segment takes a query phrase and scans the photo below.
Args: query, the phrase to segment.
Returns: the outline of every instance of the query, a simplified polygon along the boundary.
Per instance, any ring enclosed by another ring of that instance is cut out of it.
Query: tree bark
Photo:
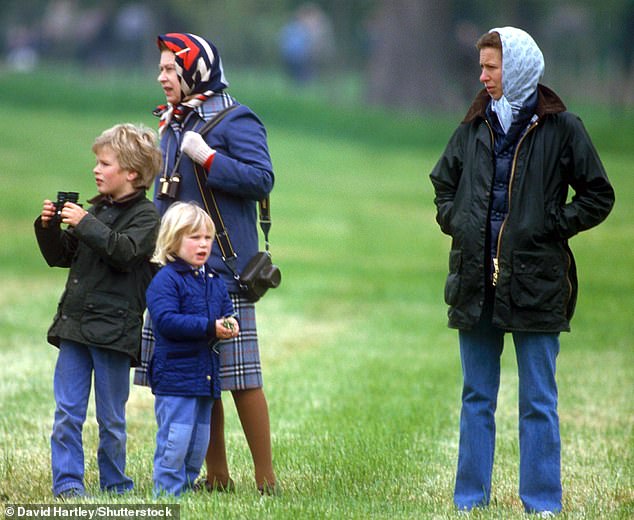
[[[459,106],[461,94],[453,73],[457,59],[455,54],[456,46],[451,24],[452,0],[381,0],[369,24],[371,47],[368,67],[367,98],[370,103],[406,109],[416,108],[449,109]]]

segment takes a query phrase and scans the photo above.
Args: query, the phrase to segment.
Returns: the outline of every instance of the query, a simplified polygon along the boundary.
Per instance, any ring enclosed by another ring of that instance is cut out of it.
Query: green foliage
[[[433,193],[427,177],[459,117],[397,115],[326,102],[316,94],[302,95],[278,89],[271,78],[235,75],[233,94],[258,112],[266,124],[276,172],[273,200],[272,251],[284,274],[283,284],[257,304],[267,396],[271,415],[275,465],[282,492],[275,498],[260,498],[254,488],[250,456],[230,397],[225,398],[228,453],[237,493],[191,495],[180,500],[182,518],[385,518],[458,518],[452,506],[461,378],[455,331],[447,330],[442,295],[449,243],[434,223]],[[0,498],[9,503],[50,501],[49,435],[53,415],[52,376],[57,351],[45,343],[45,334],[64,283],[66,271],[46,268],[33,238],[32,223],[43,201],[62,189],[77,189],[84,200],[94,193],[92,141],[104,128],[123,121],[156,125],[148,110],[161,99],[153,78],[78,77],[58,76],[0,76],[0,91],[20,93],[0,101],[0,112],[8,116],[0,131],[0,233],[3,247],[0,251],[0,364],[3,368],[0,389]],[[599,108],[576,108],[593,135],[618,194],[615,210],[603,225],[572,240],[581,278],[580,299],[572,333],[563,335],[559,371],[565,518],[629,518],[634,512],[632,369],[633,220],[634,151],[623,143],[634,140],[631,118],[613,118]],[[128,406],[128,470],[137,487],[129,497],[115,498],[99,495],[95,457],[98,432],[92,404],[84,431],[87,484],[94,502],[150,503],[155,426],[151,392],[134,386]],[[503,357],[492,507],[471,518],[525,518],[517,493],[517,376],[511,343]]]

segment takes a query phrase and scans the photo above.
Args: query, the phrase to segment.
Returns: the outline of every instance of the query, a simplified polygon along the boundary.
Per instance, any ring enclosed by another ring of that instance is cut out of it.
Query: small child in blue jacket
[[[153,261],[163,266],[153,279],[147,291],[147,305],[152,321],[156,343],[149,369],[149,380],[155,399],[155,413],[158,426],[153,477],[155,495],[166,494],[177,496],[192,488],[204,461],[210,435],[210,420],[213,401],[220,397],[219,356],[213,345],[218,341],[238,336],[239,328],[225,284],[206,264],[210,254],[215,233],[213,221],[203,209],[192,203],[177,202],[173,204],[163,216]]]

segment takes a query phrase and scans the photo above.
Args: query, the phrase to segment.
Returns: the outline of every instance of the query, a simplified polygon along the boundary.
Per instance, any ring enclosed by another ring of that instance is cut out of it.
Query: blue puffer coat
[[[212,346],[216,342],[215,321],[219,318],[233,314],[233,307],[224,282],[207,265],[205,277],[183,261],[179,259],[162,268],[153,279],[147,291],[147,305],[152,321],[156,341],[154,354],[149,369],[149,376],[152,392],[158,395],[205,396],[220,397],[219,356]]]

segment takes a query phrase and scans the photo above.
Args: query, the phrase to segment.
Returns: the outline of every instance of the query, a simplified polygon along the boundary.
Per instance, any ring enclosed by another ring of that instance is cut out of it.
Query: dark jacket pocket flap
[[[106,293],[98,292],[93,292],[86,295],[83,311],[80,322],[80,328],[82,335],[86,338],[88,342],[100,345],[107,345],[112,343],[121,337],[124,332],[128,316],[129,302],[124,299]]]
[[[556,255],[536,252],[519,251],[514,253],[512,262],[511,297],[514,303],[519,307],[537,309],[544,311],[550,311],[558,306],[562,297],[563,267],[561,258]]]

